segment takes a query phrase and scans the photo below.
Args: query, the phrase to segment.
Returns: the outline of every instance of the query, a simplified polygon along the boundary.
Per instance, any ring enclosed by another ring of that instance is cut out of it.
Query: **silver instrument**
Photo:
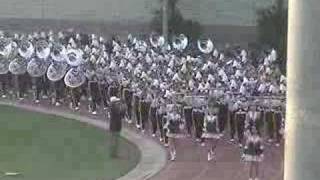
[[[47,59],[50,55],[50,47],[48,42],[44,40],[39,40],[41,41],[37,41],[36,44],[36,56],[40,59],[47,60]]]
[[[82,58],[83,54],[83,51],[80,49],[71,49],[67,51],[67,58],[66,60],[69,65],[75,67],[80,65],[84,63],[83,56]]]
[[[28,63],[27,67],[27,71],[31,77],[40,77],[46,74],[48,66],[48,62],[43,61],[42,59],[34,58]]]
[[[76,68],[71,68],[66,74],[64,78],[64,83],[65,81],[66,86],[73,88],[75,88],[79,87],[85,83],[86,79],[84,72],[78,67]]]
[[[182,51],[188,46],[188,38],[183,34],[178,35],[180,36],[174,36],[172,40],[172,44],[173,48],[177,50]]]
[[[9,66],[9,70],[12,74],[16,75],[20,75],[26,73],[27,71],[27,61],[24,59],[20,57],[17,57],[17,58],[10,62]]]
[[[50,81],[55,82],[61,80],[65,75],[67,71],[68,65],[66,63],[62,62],[52,62],[48,68],[47,71],[47,76]]]
[[[163,36],[159,35],[155,34],[157,33],[152,33],[149,38],[149,40],[151,44],[154,48],[160,48],[164,46],[165,44],[165,40]]]
[[[28,60],[33,56],[34,52],[34,47],[32,43],[27,40],[22,40],[22,42],[21,42],[19,47],[18,50],[19,55],[25,59],[26,60]]]
[[[205,40],[198,40],[197,42],[198,48],[201,52],[205,54],[209,54],[213,51],[214,47],[214,45],[212,41],[210,40],[212,39],[207,39]]]

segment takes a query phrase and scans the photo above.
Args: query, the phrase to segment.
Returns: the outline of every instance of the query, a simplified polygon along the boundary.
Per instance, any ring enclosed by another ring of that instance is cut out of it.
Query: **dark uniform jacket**
[[[122,128],[122,121],[123,111],[121,107],[120,103],[113,103],[111,104],[110,113],[110,123],[109,127],[111,132],[120,132]]]

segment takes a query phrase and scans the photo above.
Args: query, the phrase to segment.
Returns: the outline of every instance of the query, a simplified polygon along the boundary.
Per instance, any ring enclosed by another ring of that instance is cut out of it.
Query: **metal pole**
[[[163,0],[162,11],[162,34],[165,39],[166,43],[168,42],[168,1],[170,0]]]

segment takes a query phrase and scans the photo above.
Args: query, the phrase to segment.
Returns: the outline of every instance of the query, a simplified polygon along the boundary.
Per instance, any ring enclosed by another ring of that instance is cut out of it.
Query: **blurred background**
[[[135,36],[145,36],[150,34],[150,32],[155,31],[162,33],[162,12],[165,0],[59,0],[0,0],[0,29],[5,30],[25,31],[25,32],[51,29],[57,31],[71,28],[77,31],[100,34],[109,37],[116,34],[125,39],[130,32]],[[206,38],[210,37],[214,42],[217,47],[227,45],[225,44],[239,45],[245,48],[258,49],[267,48],[276,48],[283,59],[286,59],[287,8],[287,0],[168,0],[168,34],[177,34],[184,33],[192,40],[196,40],[202,37]],[[284,60],[283,65],[283,70],[286,63]]]

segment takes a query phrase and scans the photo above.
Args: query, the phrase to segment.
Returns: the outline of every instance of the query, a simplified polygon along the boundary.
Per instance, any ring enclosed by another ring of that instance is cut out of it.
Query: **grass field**
[[[14,171],[21,172],[23,175],[16,177],[6,177],[1,179],[41,180],[112,180],[124,175],[133,168],[135,167],[140,158],[140,152],[135,146],[124,139],[121,139],[121,150],[119,159],[110,159],[108,156],[108,143],[109,137],[106,132],[76,121],[65,119],[55,116],[51,116],[29,112],[5,106],[0,106],[0,171]]]

